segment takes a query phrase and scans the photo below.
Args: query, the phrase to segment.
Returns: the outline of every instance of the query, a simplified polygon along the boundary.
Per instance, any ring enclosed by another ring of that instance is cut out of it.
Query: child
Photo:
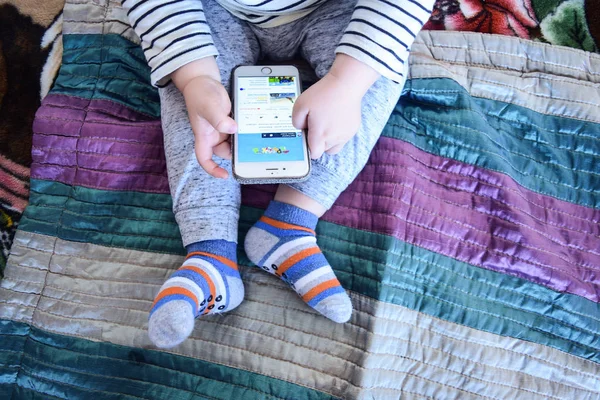
[[[158,347],[173,347],[189,337],[198,316],[229,311],[240,304],[244,296],[244,288],[236,265],[236,247],[240,201],[240,186],[231,178],[230,147],[227,137],[237,130],[236,122],[230,118],[231,104],[228,94],[232,69],[238,66],[255,64],[261,56],[275,61],[292,60],[298,53],[309,62],[320,80],[299,96],[294,107],[292,119],[296,129],[306,129],[312,160],[312,175],[306,182],[280,186],[262,218],[249,230],[245,243],[246,254],[253,263],[287,282],[309,306],[335,322],[342,323],[350,320],[352,303],[316,243],[314,230],[318,220],[363,168],[397,101],[404,83],[409,47],[431,12],[433,0],[125,0],[123,5],[138,36],[151,69],[151,82],[160,88],[161,107],[167,165],[174,212],[188,255],[182,266],[161,287],[150,313],[149,336]]]

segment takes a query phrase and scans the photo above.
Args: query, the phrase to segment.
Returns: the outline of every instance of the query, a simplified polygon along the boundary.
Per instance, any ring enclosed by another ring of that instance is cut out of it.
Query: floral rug
[[[62,54],[60,36],[62,20],[60,16],[65,0],[46,0],[42,2],[31,0],[0,0],[0,280],[5,265],[15,232],[29,196],[29,169],[31,162],[32,134],[32,122],[41,100],[48,91],[59,68]]]
[[[448,30],[467,31],[514,36],[546,42],[551,44],[571,47],[598,53],[600,41],[600,2],[596,0],[438,0],[435,5],[433,14],[425,29],[434,30]]]

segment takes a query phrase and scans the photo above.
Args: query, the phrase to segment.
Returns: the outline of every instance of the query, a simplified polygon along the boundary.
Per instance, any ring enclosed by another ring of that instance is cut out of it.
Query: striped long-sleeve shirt
[[[131,25],[141,39],[143,50],[150,66],[152,83],[159,86],[165,83],[172,72],[189,62],[209,56],[217,56],[218,52],[213,42],[200,0],[124,0],[123,5],[127,11]],[[435,0],[358,0],[350,22],[336,50],[337,53],[344,53],[370,66],[383,75],[395,81],[401,81],[409,49],[415,37],[429,17]],[[281,25],[305,16],[324,2],[333,0],[217,0],[221,5],[237,17],[265,28]]]

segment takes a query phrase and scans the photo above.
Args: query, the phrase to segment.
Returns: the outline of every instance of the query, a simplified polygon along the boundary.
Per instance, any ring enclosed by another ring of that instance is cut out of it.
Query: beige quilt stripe
[[[410,78],[451,78],[467,89],[471,96],[506,102],[522,106],[544,114],[566,117],[600,123],[600,115],[597,106],[600,102],[600,55],[573,49],[548,45],[511,37],[464,32],[421,31],[411,50],[410,67]]]
[[[67,0],[64,9],[64,23],[63,34],[117,34],[137,44],[141,41],[130,26],[126,12],[120,7],[120,1],[112,0],[80,1],[75,1]]]

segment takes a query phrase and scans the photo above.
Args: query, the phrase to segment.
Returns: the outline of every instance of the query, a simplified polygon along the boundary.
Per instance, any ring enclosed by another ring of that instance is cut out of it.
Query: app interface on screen
[[[297,97],[296,84],[296,78],[288,76],[273,76],[269,77],[238,77],[238,107],[237,111],[238,133],[238,162],[247,162],[303,161],[303,133],[292,126],[292,110]]]

